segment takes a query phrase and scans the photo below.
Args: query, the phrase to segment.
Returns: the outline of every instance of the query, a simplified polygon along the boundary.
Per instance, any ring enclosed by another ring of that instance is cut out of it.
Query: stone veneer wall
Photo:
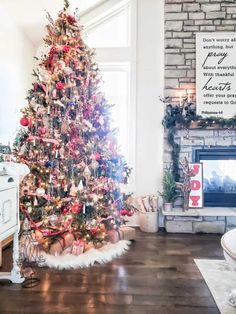
[[[172,233],[212,233],[223,234],[228,231],[234,229],[236,226],[236,217],[234,216],[179,216],[175,216],[175,214],[166,216],[165,217],[164,223],[166,231]]]
[[[195,34],[198,32],[236,32],[236,0],[165,0],[165,96],[170,98],[170,103],[179,103],[179,98],[180,94],[187,96],[187,91],[191,91],[193,103],[195,102],[196,64],[196,53]],[[200,232],[213,233],[223,233],[228,230],[236,227],[236,217],[231,217],[227,214],[224,216],[196,216],[175,216],[175,214],[164,216],[164,226],[168,232],[175,232],[196,233]],[[189,161],[192,161],[192,148],[205,148],[213,146],[227,146],[236,145],[236,130],[221,130],[207,129],[203,130],[195,129],[191,130],[179,130],[175,136],[175,141],[180,144],[180,159],[186,156]],[[164,152],[164,167],[171,163],[171,154],[165,135]],[[180,198],[175,204],[177,207],[181,205],[182,201]]]
[[[187,94],[187,90],[191,91],[193,97],[193,101],[195,101],[195,79],[196,55],[195,34],[198,32],[232,32],[236,31],[236,0],[165,0],[165,96],[171,97],[173,103],[179,101],[180,90],[183,96]]]
[[[179,159],[182,160],[185,156],[190,163],[193,160],[192,155],[193,149],[201,149],[218,146],[223,147],[236,146],[236,129],[224,129],[226,130],[218,129],[192,129],[188,130],[178,130],[175,136],[175,142],[179,144],[180,148]],[[167,140],[165,137],[164,162],[164,168],[170,165],[171,161],[171,147],[167,144]]]

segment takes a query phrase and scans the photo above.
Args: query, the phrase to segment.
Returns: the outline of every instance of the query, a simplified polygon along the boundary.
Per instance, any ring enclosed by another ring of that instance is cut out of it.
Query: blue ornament
[[[49,160],[45,162],[45,167],[49,168],[50,166],[51,168],[53,164],[52,161]]]

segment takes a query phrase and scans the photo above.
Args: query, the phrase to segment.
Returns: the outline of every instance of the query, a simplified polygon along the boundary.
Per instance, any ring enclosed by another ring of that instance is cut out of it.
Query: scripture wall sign
[[[236,114],[236,33],[226,33],[222,32],[220,33],[198,33],[196,36],[196,81],[197,113],[198,114],[204,117],[209,116],[216,116],[224,118],[230,118]]]

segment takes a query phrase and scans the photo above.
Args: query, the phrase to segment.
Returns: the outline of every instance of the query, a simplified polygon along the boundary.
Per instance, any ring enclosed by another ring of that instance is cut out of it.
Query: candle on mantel
[[[179,104],[181,108],[182,102],[182,94],[180,92],[179,100]]]
[[[191,91],[187,90],[187,98],[189,104],[191,101]]]

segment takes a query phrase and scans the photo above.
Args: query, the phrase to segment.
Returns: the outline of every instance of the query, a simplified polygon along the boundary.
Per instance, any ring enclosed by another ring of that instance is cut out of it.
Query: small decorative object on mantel
[[[163,209],[167,211],[171,211],[173,207],[173,204],[178,197],[178,195],[176,189],[176,184],[174,176],[171,168],[169,167],[164,170],[163,178],[162,180],[163,192],[158,192],[159,194],[163,199]]]

